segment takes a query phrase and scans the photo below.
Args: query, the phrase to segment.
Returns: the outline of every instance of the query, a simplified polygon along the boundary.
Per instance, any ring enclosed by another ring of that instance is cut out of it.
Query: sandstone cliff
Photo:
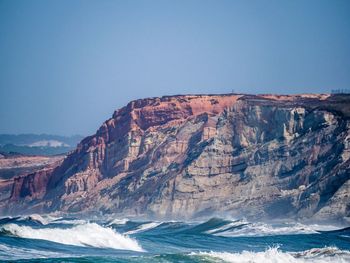
[[[11,196],[1,206],[1,213],[6,214],[60,211],[74,213],[86,213],[100,211],[104,213],[122,213],[126,215],[140,215],[169,218],[190,217],[223,213],[238,217],[242,216],[256,218],[311,218],[321,220],[349,218],[350,209],[350,96],[308,95],[281,96],[271,95],[188,95],[136,100],[131,102],[125,107],[115,111],[112,118],[103,123],[95,135],[85,138],[72,153],[56,166],[14,179]]]

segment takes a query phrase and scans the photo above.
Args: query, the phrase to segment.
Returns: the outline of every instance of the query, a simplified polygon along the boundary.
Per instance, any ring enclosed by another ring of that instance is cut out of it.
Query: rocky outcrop
[[[55,167],[63,160],[64,156],[27,156],[13,153],[11,154],[4,153],[0,155],[0,203],[6,202],[11,195],[16,198],[19,195],[12,193],[10,193],[16,189],[13,189],[14,184],[14,180],[21,180],[27,177],[27,175],[43,169],[44,168]],[[14,185],[17,187],[23,184],[18,182]],[[37,185],[34,187],[38,187]]]
[[[323,220],[347,218],[350,212],[350,180],[350,97],[345,95],[332,96],[326,95],[301,95],[287,96],[265,95],[199,95],[195,96],[177,96],[137,100],[116,111],[112,118],[103,123],[95,135],[85,138],[63,162],[55,167],[19,178],[14,181],[11,197],[2,207],[2,213],[37,212],[59,211],[73,213],[103,212],[166,218],[193,217],[220,213],[255,218],[310,218]]]

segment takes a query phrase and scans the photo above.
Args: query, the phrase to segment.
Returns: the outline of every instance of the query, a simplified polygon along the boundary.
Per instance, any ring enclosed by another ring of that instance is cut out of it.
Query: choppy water
[[[123,219],[99,220],[86,221],[81,219],[32,216],[33,217],[4,218],[0,219],[0,261],[9,262],[151,262],[289,262],[350,262],[350,228],[343,228],[322,225],[280,224],[251,223],[244,220],[227,220],[216,218],[211,219],[205,222],[146,222]]]

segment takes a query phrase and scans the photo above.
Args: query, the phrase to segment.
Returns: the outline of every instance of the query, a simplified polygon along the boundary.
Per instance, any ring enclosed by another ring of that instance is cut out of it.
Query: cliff
[[[83,139],[75,150],[55,166],[14,179],[11,196],[1,204],[1,213],[7,214],[60,211],[70,213],[119,213],[161,218],[185,218],[217,214],[228,214],[232,216],[254,218],[308,218],[320,220],[346,219],[350,212],[350,95],[306,95],[287,96],[267,95],[200,95],[174,96],[136,100],[116,111],[110,119],[104,122],[95,135]]]

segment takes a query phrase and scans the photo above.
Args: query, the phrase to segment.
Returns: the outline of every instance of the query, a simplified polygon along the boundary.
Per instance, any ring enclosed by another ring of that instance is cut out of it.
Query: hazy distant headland
[[[43,134],[0,134],[0,153],[9,154],[40,155],[51,155],[64,154],[74,149],[83,137],[82,135],[66,136]]]

